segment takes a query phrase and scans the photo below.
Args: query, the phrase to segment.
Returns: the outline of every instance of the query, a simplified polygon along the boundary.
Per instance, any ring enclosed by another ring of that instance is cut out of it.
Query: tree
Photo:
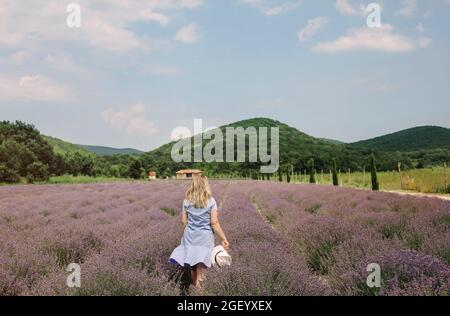
[[[379,191],[379,184],[377,176],[377,170],[376,165],[375,156],[372,152],[371,159],[371,171],[372,189],[374,191]]]
[[[278,172],[278,176],[279,182],[282,182],[283,181],[282,174],[282,169],[280,165]]]
[[[91,176],[95,176],[95,171],[94,162],[93,158],[89,155],[84,155],[78,152],[73,153],[66,153],[65,158],[67,169],[66,171],[70,174],[75,176],[82,175]]]
[[[141,179],[143,170],[141,161],[139,159],[135,159],[130,166],[129,171],[129,176],[134,179]]]
[[[49,168],[54,163],[55,155],[52,146],[42,137],[37,129],[32,125],[18,121],[14,122],[4,121],[0,121],[0,162],[9,169],[23,177],[27,176],[28,168],[33,162],[40,162]]]
[[[290,169],[288,165],[286,169],[287,183],[290,183],[291,182],[291,178]]]
[[[29,183],[33,183],[37,181],[47,181],[49,178],[49,171],[48,166],[40,162],[33,162],[32,164],[28,166],[28,168],[27,179]]]
[[[311,184],[315,184],[316,182],[315,177],[314,160],[312,157],[308,162],[309,171],[310,181]]]
[[[416,168],[419,169],[424,169],[425,167],[423,160],[419,160],[421,161],[418,161]]]
[[[118,165],[112,165],[110,166],[109,175],[116,178],[120,178],[121,177],[120,166]]]
[[[49,172],[57,176],[61,176],[61,175],[65,174],[67,169],[66,162],[63,155],[59,154],[56,154],[55,157],[54,161]]]
[[[20,176],[17,172],[16,170],[10,168],[2,163],[0,163],[0,182],[9,183],[16,183],[20,181]]]
[[[87,155],[82,155],[81,157],[80,172],[81,174],[89,176],[95,176],[95,171],[93,158],[91,156]]]
[[[334,157],[333,162],[333,171],[332,169],[333,185],[335,186],[339,186],[339,182],[338,175],[336,159]]]
[[[36,156],[23,144],[19,143],[14,140],[9,139],[3,142],[0,146],[0,162],[1,162],[10,169],[15,170],[19,175],[23,177],[27,175],[27,169],[30,164],[37,160]]]
[[[82,155],[78,152],[74,152],[76,153],[67,153],[66,152],[65,157],[67,168],[66,172],[74,176],[78,176],[81,172],[82,159]]]

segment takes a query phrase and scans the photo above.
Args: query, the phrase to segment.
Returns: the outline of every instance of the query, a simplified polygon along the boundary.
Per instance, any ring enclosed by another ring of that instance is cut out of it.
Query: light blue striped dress
[[[211,253],[214,247],[214,234],[211,225],[211,212],[218,209],[214,198],[210,198],[205,208],[195,208],[189,201],[185,200],[183,202],[183,209],[187,211],[188,220],[181,243],[172,253],[170,257],[170,262],[184,267],[186,263],[191,266],[201,263],[205,264],[207,267],[211,267]]]

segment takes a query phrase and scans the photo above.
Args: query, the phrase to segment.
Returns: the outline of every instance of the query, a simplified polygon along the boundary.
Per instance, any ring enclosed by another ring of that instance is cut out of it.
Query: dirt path
[[[424,193],[412,191],[390,190],[380,190],[380,192],[392,193],[394,194],[410,196],[424,197],[433,198],[437,198],[443,200],[450,201],[450,194],[427,193]],[[365,189],[360,187],[348,186],[339,186],[343,188],[355,189],[359,190],[370,191],[369,187]],[[292,184],[295,184],[308,185],[308,184],[301,182],[295,182]],[[318,185],[322,185],[320,184],[315,184]]]
[[[263,212],[262,210],[256,202],[253,197],[250,197],[250,200],[254,208],[262,219],[268,225],[274,230],[276,230],[276,229],[272,223],[268,220],[266,216]]]
[[[423,197],[436,198],[444,200],[450,201],[450,197],[449,195],[435,194],[431,194],[416,192],[397,191],[387,190],[383,190],[382,192],[392,193],[400,195],[414,196]]]

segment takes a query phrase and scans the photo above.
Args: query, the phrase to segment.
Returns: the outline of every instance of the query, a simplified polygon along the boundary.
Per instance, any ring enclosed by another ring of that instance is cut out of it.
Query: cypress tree
[[[134,179],[138,179],[142,178],[142,171],[143,173],[142,165],[141,161],[138,159],[134,159],[129,168],[129,176]]]
[[[371,159],[371,171],[372,189],[374,191],[379,191],[379,184],[377,176],[377,170],[376,165],[375,156],[372,152]]]
[[[315,184],[316,183],[315,176],[314,164],[314,160],[315,159],[311,158],[308,163],[309,168],[310,182],[311,184]]]
[[[288,165],[286,172],[287,178],[287,182],[290,183],[291,181],[290,169]]]
[[[333,183],[334,186],[339,186],[339,182],[338,175],[336,159],[334,157],[333,162],[333,169],[332,173]]]

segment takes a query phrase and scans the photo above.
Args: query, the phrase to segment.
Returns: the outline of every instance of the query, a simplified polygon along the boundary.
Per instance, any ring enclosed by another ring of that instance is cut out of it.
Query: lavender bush
[[[398,251],[390,251],[374,256],[369,256],[360,260],[356,265],[355,269],[344,273],[339,276],[338,286],[341,284],[342,294],[351,295],[367,295],[412,296],[446,296],[450,295],[450,268],[437,259],[408,250],[402,250]],[[381,272],[381,288],[369,288],[366,283],[367,275],[366,266],[371,263],[377,263],[382,267]]]
[[[388,193],[363,191],[321,186],[293,185],[279,185],[275,186],[271,183],[261,183],[250,190],[249,194],[261,210],[262,214],[297,247],[297,252],[304,257],[309,267],[318,274],[328,284],[335,295],[448,295],[448,270],[450,248],[449,237],[450,227],[449,223],[450,203],[441,199],[403,196]],[[368,273],[366,269],[369,263],[378,263],[383,271],[383,286],[379,289],[370,289],[366,284]],[[433,263],[431,268],[424,264],[428,261]],[[395,280],[404,280],[396,285]]]
[[[450,233],[450,202],[434,198],[423,198],[316,185],[295,185],[254,181],[213,181],[213,193],[219,205],[221,223],[231,243],[232,266],[218,270],[211,269],[208,273],[203,294],[208,295],[449,295]],[[188,182],[167,181],[147,183],[140,182],[70,185],[25,185],[0,187],[0,295],[181,295],[180,270],[167,263],[168,256],[181,240],[179,217],[180,207]],[[367,274],[366,268],[369,263],[379,263],[382,273],[382,288],[374,289],[366,287]],[[72,262],[81,265],[81,288],[68,288],[66,266]],[[200,294],[191,290],[192,295]]]
[[[223,225],[226,229],[232,245],[233,265],[218,271],[211,271],[206,283],[206,294],[213,295],[282,295],[286,296],[299,295],[325,295],[330,291],[320,280],[309,271],[302,257],[296,255],[290,243],[278,232],[269,227],[258,214],[256,210],[239,185],[235,183],[228,190],[221,207],[222,209]]]

